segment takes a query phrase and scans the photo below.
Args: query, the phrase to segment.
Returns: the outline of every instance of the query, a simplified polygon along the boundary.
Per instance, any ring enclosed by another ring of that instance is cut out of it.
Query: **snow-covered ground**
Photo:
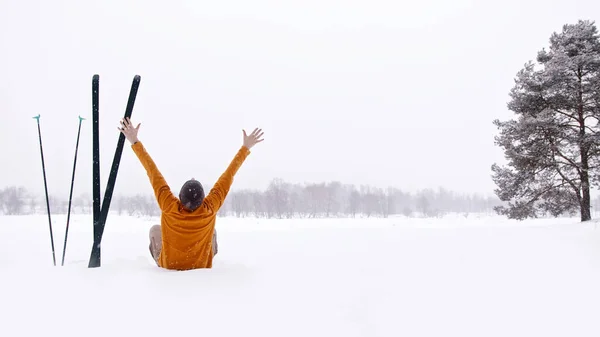
[[[0,336],[245,336],[511,336],[600,336],[600,231],[595,222],[582,224],[576,219],[553,219],[516,222],[497,217],[451,217],[443,219],[372,219],[278,220],[222,218],[218,220],[219,250],[213,269],[182,272],[161,270],[154,265],[149,255],[147,230],[159,220],[117,216],[110,214],[103,239],[102,268],[87,269],[92,240],[91,217],[77,215],[72,218],[65,265],[60,268],[66,216],[52,216],[58,267],[52,265],[47,216],[0,216]]]

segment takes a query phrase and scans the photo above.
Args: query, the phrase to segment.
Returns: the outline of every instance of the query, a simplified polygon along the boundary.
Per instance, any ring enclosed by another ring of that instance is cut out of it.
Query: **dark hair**
[[[192,211],[198,208],[202,203],[205,196],[204,190],[202,186],[199,182],[194,179],[192,179],[185,182],[180,191],[179,198],[182,204],[187,208]]]

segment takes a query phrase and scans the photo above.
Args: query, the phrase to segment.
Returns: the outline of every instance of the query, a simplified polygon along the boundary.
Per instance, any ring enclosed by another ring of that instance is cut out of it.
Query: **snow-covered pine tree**
[[[590,185],[600,181],[600,149],[600,39],[594,22],[580,20],[577,24],[564,24],[562,32],[551,34],[549,51],[542,49],[537,56],[537,64],[529,61],[517,75],[508,108],[516,114],[515,119],[502,122],[498,120],[493,121],[500,131],[495,138],[497,145],[503,148],[508,165],[503,167],[496,164],[492,165],[493,179],[497,186],[496,195],[508,205],[496,207],[497,212],[514,219],[523,219],[537,216],[543,213],[553,215],[581,213],[581,221],[590,220]]]

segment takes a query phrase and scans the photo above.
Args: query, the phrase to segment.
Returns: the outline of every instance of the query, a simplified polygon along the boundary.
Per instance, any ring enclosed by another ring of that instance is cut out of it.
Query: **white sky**
[[[31,117],[40,113],[49,188],[51,193],[68,197],[79,114],[85,118],[78,159],[75,194],[91,190],[91,75],[100,74],[101,179],[104,190],[118,137],[117,124],[123,115],[133,76],[138,73],[142,78],[132,120],[142,123],[140,138],[175,191],[192,176],[210,187],[241,145],[241,128],[263,127],[266,141],[256,147],[236,177],[234,188],[265,188],[274,176],[296,183],[337,180],[348,183],[394,186],[407,190],[441,186],[458,191],[492,194],[491,164],[504,158],[492,141],[496,131],[491,120],[511,117],[506,107],[515,74],[547,44],[551,33],[579,19],[597,19],[592,14],[600,12],[599,1],[506,1],[500,2],[456,0],[392,1],[265,1],[0,1],[0,178],[0,186],[17,184],[43,193],[43,183],[36,123]],[[125,146],[115,193],[151,193],[149,182],[132,150]]]

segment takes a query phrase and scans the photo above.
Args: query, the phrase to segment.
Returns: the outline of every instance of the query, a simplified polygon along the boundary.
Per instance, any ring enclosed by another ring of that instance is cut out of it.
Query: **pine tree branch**
[[[561,163],[568,166],[571,166],[577,170],[580,175],[581,173],[580,168],[578,164],[572,160],[561,153],[561,151],[556,148],[555,147],[554,151],[557,155],[567,161],[569,163],[565,163],[559,162]],[[559,163],[554,157],[553,155],[553,159],[555,163]]]
[[[579,196],[579,190],[577,186],[574,183],[572,179],[569,179],[563,174],[558,165],[556,165],[556,170],[558,173],[563,179],[566,182],[572,187],[575,193],[575,194]],[[579,169],[578,172],[580,172]]]
[[[578,130],[582,126],[578,125],[575,125],[567,123],[563,124],[561,124],[558,126],[565,127],[569,127],[574,128]],[[587,130],[593,135],[599,133],[590,127],[586,125],[585,128]]]
[[[561,161],[555,159],[554,161],[556,164],[560,164],[564,166],[572,167],[577,169],[577,167],[570,163]]]
[[[579,118],[578,120],[577,116],[572,115],[555,108],[553,108],[551,109],[557,113],[574,120],[578,122],[579,122]]]
[[[578,174],[581,174],[581,172],[578,164],[566,156],[561,152],[556,144],[556,142],[551,137],[547,137],[549,142],[550,142],[552,153],[553,153],[552,158],[553,161],[556,165],[557,161],[554,155],[557,155],[567,161],[570,164],[564,163],[562,164],[566,165],[570,165],[569,164],[577,170]]]
[[[557,188],[562,187],[568,184],[568,181],[566,181],[556,185],[553,185],[541,191],[532,197],[527,203],[528,204],[530,204],[538,200],[541,196],[550,191]],[[523,195],[519,198],[521,198],[525,197],[525,195]]]

